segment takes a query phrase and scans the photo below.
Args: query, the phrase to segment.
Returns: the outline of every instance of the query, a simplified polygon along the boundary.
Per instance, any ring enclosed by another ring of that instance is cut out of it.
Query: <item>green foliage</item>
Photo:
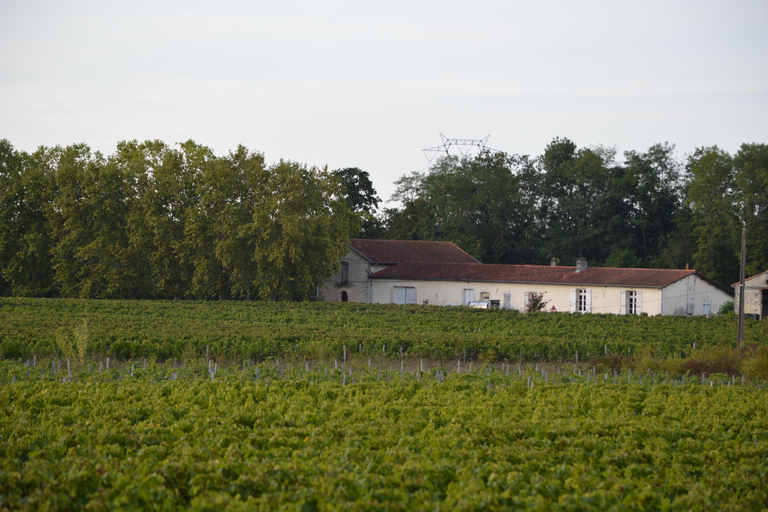
[[[328,276],[337,268],[339,259],[348,251],[347,244],[349,237],[360,229],[360,216],[352,211],[343,196],[339,179],[325,170],[310,168],[293,162],[281,161],[272,167],[263,186],[265,192],[257,198],[251,223],[246,230],[255,243],[253,258],[256,265],[257,277],[256,282],[261,298],[275,300],[299,299],[309,297],[320,283],[324,275]]]
[[[307,298],[314,294],[316,284],[331,272],[350,234],[358,232],[362,212],[352,213],[344,200],[339,178],[324,171],[285,161],[266,169],[263,156],[240,146],[226,157],[216,157],[211,149],[189,140],[175,149],[159,141],[120,141],[115,154],[106,158],[83,143],[67,147],[43,148],[30,155],[17,151],[4,139],[0,143],[0,295],[100,298],[243,299],[253,296]]]
[[[638,356],[645,346],[653,351],[653,357],[689,355],[694,343],[699,347],[735,343],[737,324],[736,317],[648,317],[640,315],[577,315],[558,313],[525,315],[512,311],[423,306],[371,305],[340,303],[141,301],[89,301],[85,300],[0,298],[0,357],[14,358],[56,353],[55,333],[63,327],[71,332],[88,318],[89,353],[102,356],[174,358],[204,354],[207,345],[214,354],[240,358],[263,359],[273,357],[335,358],[342,356],[343,346],[361,348],[364,354],[399,354],[401,349],[406,356],[454,360],[459,357],[492,361],[562,361],[579,359],[585,361],[605,353]],[[768,338],[768,323],[748,319],[745,324],[746,343],[764,344]]]
[[[92,374],[83,368],[64,384],[58,376],[26,376],[24,364],[0,364],[0,438],[0,504],[8,510],[29,509],[298,510],[368,509],[429,510],[761,510],[768,499],[765,483],[768,443],[768,401],[761,387],[713,381],[713,386],[649,375],[643,381],[623,375],[615,385],[600,372],[595,380],[569,370],[543,375],[530,366],[506,375],[502,368],[488,366],[459,374],[435,367],[416,376],[413,367],[403,373],[357,365],[345,384],[331,363],[291,369],[272,362],[260,365],[258,379],[253,366],[220,367],[212,383],[205,363],[159,365],[149,360],[146,369],[137,361]],[[9,385],[11,372],[18,380]]]
[[[692,206],[694,232],[697,237],[698,250],[694,256],[694,263],[697,269],[717,281],[724,283],[732,283],[738,279],[740,236],[733,206],[734,198],[734,172],[732,156],[715,146],[707,148],[698,148],[694,154],[689,157],[687,168],[689,175],[688,199]]]
[[[735,205],[739,219],[742,225],[747,228],[748,239],[747,252],[747,275],[755,275],[768,269],[768,144],[756,144],[743,144],[733,159],[735,171],[734,181],[735,187]]]
[[[725,315],[730,314],[734,314],[735,308],[735,306],[734,301],[727,301],[721,305],[718,311],[718,314]]]

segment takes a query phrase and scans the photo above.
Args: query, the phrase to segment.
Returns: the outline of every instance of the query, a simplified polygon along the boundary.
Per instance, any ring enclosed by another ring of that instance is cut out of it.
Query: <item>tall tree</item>
[[[749,275],[760,273],[768,269],[768,144],[743,144],[734,159],[735,174],[734,179],[735,192],[734,197],[741,225],[747,228],[748,243],[747,248],[747,271]]]
[[[53,271],[51,260],[52,238],[45,211],[53,198],[56,151],[42,147],[32,155],[16,151],[6,139],[0,141],[0,293],[27,296],[49,296],[57,294],[53,282]]]
[[[617,247],[626,246],[624,228],[626,213],[622,185],[623,170],[615,166],[608,167],[614,155],[601,148],[597,150],[586,148],[578,149],[571,140],[555,138],[548,146],[539,161],[544,175],[543,181],[542,218],[545,229],[542,255],[573,264],[578,257],[584,257],[596,263],[603,263]]]
[[[358,168],[345,168],[333,171],[334,175],[340,179],[346,201],[353,212],[360,213],[362,219],[360,232],[354,235],[359,238],[376,238],[382,235],[382,222],[376,215],[377,208],[381,200],[376,194],[369,173]]]
[[[698,248],[693,260],[696,268],[721,283],[732,283],[738,279],[740,245],[736,213],[733,206],[734,192],[734,172],[732,156],[716,146],[699,148],[689,157],[686,167],[689,177],[688,198],[694,215],[692,220]]]
[[[264,157],[261,153],[252,152],[240,144],[235,152],[217,162],[217,175],[221,184],[218,188],[213,203],[219,205],[215,223],[215,254],[223,269],[227,273],[231,298],[249,298],[255,274],[252,258],[256,248],[254,239],[250,236],[248,226],[252,220],[254,206],[258,201],[269,176],[264,164]]]
[[[644,153],[629,151],[625,152],[626,170],[626,199],[629,203],[628,222],[635,238],[634,245],[637,254],[647,261],[660,252],[663,239],[676,229],[676,216],[682,204],[680,189],[680,165],[674,157],[674,145],[665,144],[654,144]]]
[[[344,197],[340,180],[330,172],[288,161],[281,161],[270,168],[260,194],[255,199],[252,220],[248,228],[248,234],[253,238],[255,246],[253,256],[257,274],[254,284],[262,298],[274,299],[302,299],[313,295],[318,284],[335,269],[340,258],[346,253],[349,236],[359,230],[361,216],[352,212]]]
[[[453,241],[484,263],[516,263],[531,262],[536,256],[531,249],[537,238],[536,227],[536,218],[539,206],[538,182],[540,178],[531,160],[524,156],[513,156],[502,153],[484,152],[473,158],[460,158],[450,157],[441,159],[432,168],[421,184],[423,197],[429,206],[434,238]]]

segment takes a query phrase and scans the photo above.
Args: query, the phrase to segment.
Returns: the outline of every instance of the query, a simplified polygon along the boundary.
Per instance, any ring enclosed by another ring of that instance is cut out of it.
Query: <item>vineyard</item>
[[[596,355],[618,354],[632,356],[646,350],[657,356],[688,356],[697,347],[735,345],[737,326],[735,317],[658,317],[602,315],[540,314],[525,315],[510,311],[412,306],[310,303],[130,301],[104,301],[0,298],[0,360],[60,355],[73,358],[80,349],[89,357],[172,359],[202,357],[208,353],[218,358],[263,360],[276,357],[296,359],[332,359],[341,357],[344,348],[371,356],[379,354],[446,360],[458,359],[494,362],[585,360]],[[768,322],[746,321],[746,345],[768,344]]]
[[[128,509],[253,510],[409,509],[414,510],[763,510],[768,501],[768,393],[762,384],[717,374],[703,379],[654,373],[632,374],[579,367],[524,364],[425,366],[412,362],[410,367],[364,360],[293,366],[277,361],[219,367],[202,359],[188,365],[137,361],[61,370],[56,361],[6,362],[0,367],[5,385],[0,388],[0,510],[101,510]]]
[[[308,303],[159,302],[0,299],[0,510],[540,510],[764,510],[768,505],[768,322],[746,322],[747,349],[734,350],[735,318],[680,318],[529,314],[471,309]]]

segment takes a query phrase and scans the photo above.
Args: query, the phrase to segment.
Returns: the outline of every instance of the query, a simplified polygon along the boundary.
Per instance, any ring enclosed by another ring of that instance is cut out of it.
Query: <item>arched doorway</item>
[[[346,291],[342,291],[341,294],[341,301],[344,302],[348,302],[348,295]]]

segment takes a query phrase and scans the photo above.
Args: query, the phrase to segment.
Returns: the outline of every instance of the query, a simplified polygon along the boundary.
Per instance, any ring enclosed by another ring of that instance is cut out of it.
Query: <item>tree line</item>
[[[320,281],[331,273],[345,251],[349,237],[452,241],[484,263],[573,265],[580,256],[591,264],[617,267],[694,268],[726,285],[738,280],[741,228],[747,228],[747,275],[768,270],[768,145],[744,144],[734,156],[716,146],[700,148],[679,161],[671,144],[655,144],[645,152],[627,151],[619,163],[615,149],[602,147],[580,148],[569,139],[555,138],[537,158],[489,151],[473,157],[443,157],[423,173],[412,172],[396,180],[395,207],[382,208],[368,173],[355,167],[331,171],[284,160],[267,166],[263,155],[241,146],[222,158],[192,140],[172,147],[160,141],[120,141],[114,154],[107,157],[83,144],[39,149],[32,153],[15,150],[8,140],[0,140],[0,295],[123,298],[234,299],[303,299],[313,296]]]
[[[586,257],[590,264],[616,267],[695,268],[726,286],[738,280],[742,226],[747,228],[747,276],[768,270],[768,144],[743,144],[734,156],[716,146],[699,148],[681,162],[676,158],[673,144],[655,144],[645,152],[627,151],[621,163],[612,147],[581,148],[566,138],[555,138],[538,158],[487,152],[474,157],[445,157],[423,173],[414,172],[400,177],[393,197],[401,206],[384,210],[379,217],[378,236],[403,239],[451,240],[484,263],[527,264],[574,264],[577,258]]]
[[[0,291],[1,295],[98,298],[299,299],[313,295],[320,278],[330,273],[340,256],[346,253],[348,237],[359,230],[362,216],[349,208],[339,174],[285,160],[267,167],[263,155],[241,146],[224,157],[218,157],[208,148],[190,141],[171,147],[160,141],[120,142],[114,154],[107,157],[83,144],[52,148],[42,147],[32,153],[15,150],[7,139],[0,141]]]

